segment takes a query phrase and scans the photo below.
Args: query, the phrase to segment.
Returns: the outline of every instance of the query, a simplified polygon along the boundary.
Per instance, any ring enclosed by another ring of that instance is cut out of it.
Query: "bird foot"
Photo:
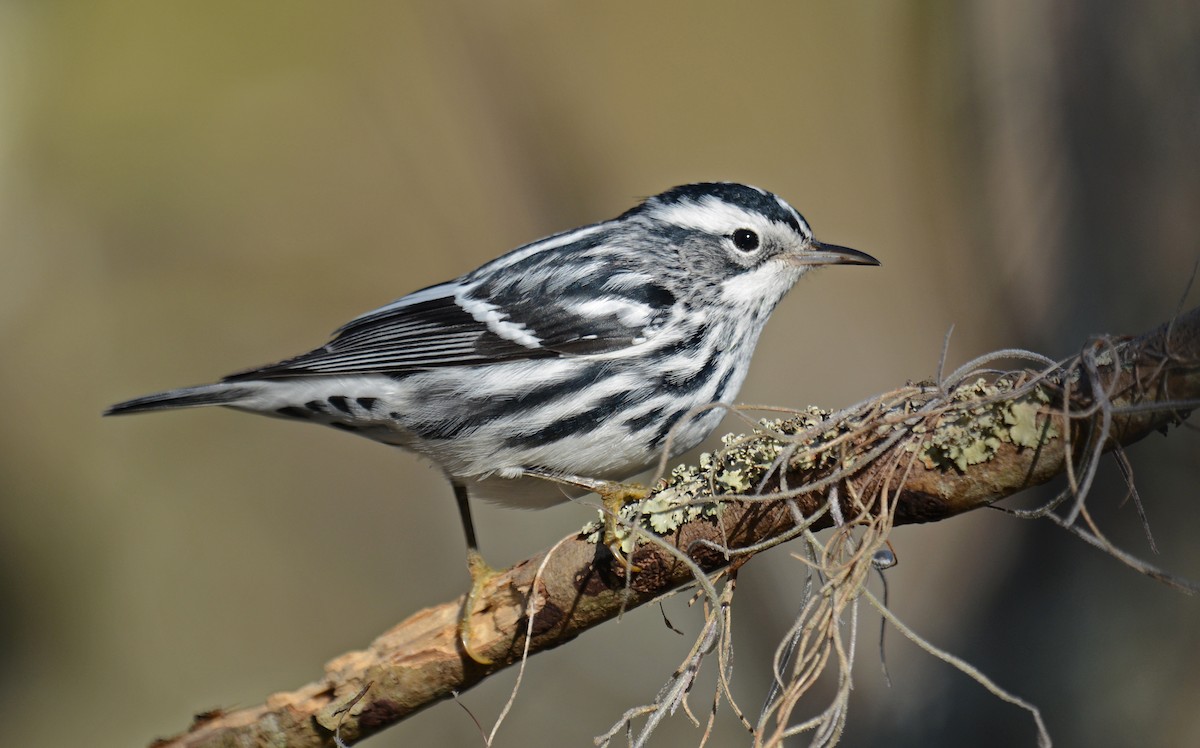
[[[620,523],[620,511],[625,506],[645,499],[650,493],[650,489],[639,484],[597,479],[580,476],[562,474],[540,469],[527,469],[526,474],[535,477],[579,488],[598,494],[603,502],[605,523],[603,541],[617,561],[624,567],[634,572],[641,572],[640,568],[630,562],[621,551],[621,540],[617,534],[617,529]]]
[[[471,641],[470,619],[475,610],[477,600],[484,586],[493,578],[497,576],[500,572],[489,565],[478,551],[472,548],[468,549],[467,562],[468,568],[472,581],[471,587],[464,601],[461,615],[458,626],[458,636],[464,651],[470,659],[481,665],[491,665],[494,661],[489,657],[473,649]]]
[[[649,495],[650,490],[639,484],[605,481],[593,488],[601,498],[604,506],[605,527],[603,540],[615,559],[624,567],[633,572],[641,572],[640,568],[631,562],[621,551],[622,542],[617,533],[620,521],[620,512],[626,505],[643,500]]]

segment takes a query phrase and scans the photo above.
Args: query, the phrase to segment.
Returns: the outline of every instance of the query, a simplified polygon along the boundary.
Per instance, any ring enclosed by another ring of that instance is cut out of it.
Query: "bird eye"
[[[758,248],[759,244],[759,237],[753,230],[743,228],[735,230],[730,236],[736,248],[744,252],[750,252]]]

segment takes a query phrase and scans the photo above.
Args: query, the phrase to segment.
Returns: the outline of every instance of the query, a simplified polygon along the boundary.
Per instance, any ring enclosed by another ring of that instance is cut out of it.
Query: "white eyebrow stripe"
[[[723,235],[743,226],[762,228],[775,223],[757,211],[751,211],[710,196],[706,196],[699,201],[686,201],[663,206],[656,206],[649,211],[652,218],[684,228],[694,229],[717,235]]]

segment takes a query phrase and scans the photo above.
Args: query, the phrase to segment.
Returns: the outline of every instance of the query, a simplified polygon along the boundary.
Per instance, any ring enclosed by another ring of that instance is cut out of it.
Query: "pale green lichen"
[[[927,468],[948,469],[952,467],[964,473],[970,466],[990,461],[1003,443],[1011,443],[1024,448],[1035,448],[1046,441],[1058,437],[1058,432],[1042,413],[1042,404],[1049,402],[1049,394],[1039,387],[1016,399],[1004,399],[1004,394],[1012,389],[1005,381],[995,382],[980,379],[955,390],[951,400],[963,405],[939,415],[933,424],[929,437],[920,443],[920,458]]]
[[[603,509],[598,520],[585,525],[581,532],[590,543],[610,542],[625,555],[633,553],[639,532],[666,536],[688,522],[702,518],[715,518],[721,510],[721,496],[757,494],[766,476],[787,452],[787,470],[807,473],[851,469],[861,464],[865,440],[883,439],[900,430],[913,435],[902,448],[915,453],[928,468],[966,470],[971,466],[990,461],[1006,442],[1022,448],[1033,448],[1059,435],[1045,411],[1051,396],[1040,386],[1012,399],[1013,384],[1004,379],[990,382],[983,378],[954,388],[948,408],[935,416],[894,422],[864,421],[861,415],[829,425],[830,412],[812,406],[787,418],[763,419],[750,434],[726,434],[722,439],[723,448],[713,453],[702,453],[696,463],[676,466],[646,499],[629,503],[622,507],[611,538],[605,538]],[[909,400],[890,414],[908,416],[928,404],[920,398]],[[853,434],[845,444],[834,442]]]
[[[644,500],[631,502],[622,507],[619,520],[614,527],[614,537],[607,540],[614,541],[621,552],[627,555],[633,552],[636,542],[635,526],[662,535],[668,534],[687,522],[703,516],[714,518],[719,510],[718,502],[701,500],[708,490],[706,463],[711,469],[712,455],[704,452],[700,457],[700,465],[678,465],[654,493]],[[600,509],[600,519],[584,526],[582,533],[591,544],[600,542],[604,534],[604,513]]]
[[[763,419],[751,434],[728,434],[722,437],[723,448],[714,453],[701,453],[696,465],[678,465],[647,499],[626,504],[622,509],[611,539],[622,553],[628,554],[634,551],[636,533],[634,527],[660,535],[668,535],[687,522],[703,517],[715,518],[720,510],[720,495],[753,495],[766,474],[782,454],[789,437],[808,432],[822,425],[829,415],[827,411],[812,407],[796,415],[785,419]],[[836,465],[837,457],[819,449],[799,449],[792,458],[791,467],[811,469]],[[584,526],[582,533],[590,543],[600,542],[604,534],[604,515],[600,509],[600,519]],[[839,426],[814,438],[814,444],[837,438],[846,428]]]
[[[1013,443],[1023,447],[1034,448],[1040,445],[1044,428],[1037,423],[1037,418],[1039,410],[1038,406],[1028,401],[1020,401],[1012,404],[1005,414],[1005,423],[1009,425],[1009,434]]]
[[[752,492],[768,466],[774,462],[782,448],[781,444],[763,431],[778,428],[778,422],[763,422],[763,429],[757,429],[749,435],[727,434],[722,439],[724,448],[716,453],[701,453],[696,465],[678,465],[648,498],[626,504],[622,509],[612,539],[624,554],[632,553],[636,537],[635,526],[660,535],[669,534],[687,522],[703,517],[715,518],[720,510],[720,502],[712,496],[742,494]],[[582,531],[590,543],[600,542],[604,532],[604,517],[601,509],[599,521],[586,524]]]

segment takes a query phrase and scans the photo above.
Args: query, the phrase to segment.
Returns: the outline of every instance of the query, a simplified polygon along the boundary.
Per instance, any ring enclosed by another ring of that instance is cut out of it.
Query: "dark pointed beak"
[[[874,257],[864,252],[846,247],[813,241],[811,250],[800,252],[793,256],[793,261],[800,265],[881,265],[880,261]]]

